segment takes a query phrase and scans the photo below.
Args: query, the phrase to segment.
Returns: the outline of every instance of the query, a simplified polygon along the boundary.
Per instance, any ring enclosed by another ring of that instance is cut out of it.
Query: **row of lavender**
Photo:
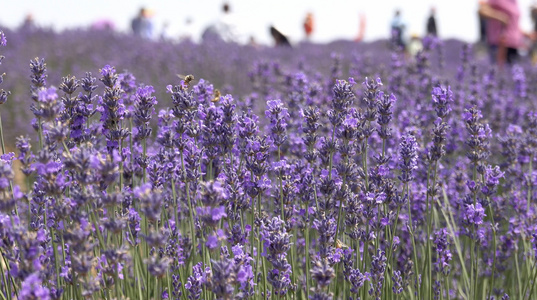
[[[36,57],[44,57],[47,61],[47,73],[50,82],[58,86],[62,77],[71,74],[81,78],[86,71],[97,74],[99,69],[108,64],[116,67],[120,73],[128,72],[135,75],[137,81],[154,86],[156,99],[168,99],[165,85],[177,82],[177,74],[193,74],[200,78],[210,79],[211,83],[225,95],[229,93],[241,97],[252,93],[253,89],[264,97],[270,89],[279,89],[288,76],[300,71],[306,74],[311,79],[322,82],[323,88],[328,89],[332,77],[343,78],[352,77],[359,78],[380,76],[385,79],[391,72],[390,53],[385,51],[386,45],[383,41],[372,43],[357,43],[341,41],[325,45],[305,44],[298,45],[296,49],[241,46],[208,40],[201,44],[196,44],[186,41],[176,44],[165,41],[149,42],[130,36],[107,31],[86,31],[76,30],[57,33],[44,29],[21,29],[17,31],[4,31],[9,37],[9,45],[2,50],[2,54],[10,59],[4,61],[2,72],[6,73],[4,89],[12,91],[11,99],[3,109],[9,115],[18,115],[25,121],[34,117],[28,109],[28,61]],[[18,122],[13,118],[9,118],[4,121],[15,129],[5,133],[11,140],[32,130],[27,122]],[[461,44],[457,41],[446,41],[445,45],[437,50],[445,50],[445,61],[450,62],[459,62],[458,54]],[[454,64],[447,63],[442,73],[454,73]],[[440,62],[436,58],[431,67],[437,69]],[[271,79],[260,80],[267,73],[273,74]],[[166,103],[162,101],[157,106],[157,110],[166,107]],[[329,58],[332,51],[340,55]]]
[[[0,264],[1,268],[0,288],[2,299],[214,299],[260,299],[267,297],[298,299],[505,299],[533,299],[535,295],[536,260],[535,179],[533,164],[537,147],[537,115],[532,112],[536,94],[525,80],[536,75],[530,65],[481,73],[468,46],[463,47],[460,65],[454,77],[433,69],[431,55],[441,48],[434,40],[425,40],[425,49],[412,59],[394,50],[389,70],[379,77],[342,80],[341,56],[334,55],[332,73],[322,76],[303,66],[301,72],[289,72],[274,63],[258,63],[251,73],[252,90],[238,98],[214,88],[210,82],[189,76],[168,88],[166,98],[156,98],[154,88],[138,82],[131,73],[120,73],[107,64],[96,77],[89,73],[61,78],[57,88],[47,82],[47,68],[43,59],[32,59],[28,73],[34,132],[16,139],[16,154],[4,150],[0,162]],[[18,163],[24,179],[15,179]],[[1,90],[2,104],[11,95]]]

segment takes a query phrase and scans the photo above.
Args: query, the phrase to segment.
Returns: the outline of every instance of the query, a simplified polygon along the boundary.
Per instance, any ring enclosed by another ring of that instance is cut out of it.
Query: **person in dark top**
[[[436,8],[432,7],[430,13],[430,15],[427,21],[427,27],[426,25],[427,33],[428,35],[437,36],[437,29],[435,15],[435,9]]]
[[[530,8],[530,16],[533,24],[533,28],[531,33],[530,34],[532,42],[531,41],[530,51],[530,55],[533,65],[537,64],[537,39],[536,41],[537,33],[537,3],[533,3],[531,7]]]
[[[480,36],[479,41],[480,43],[485,44],[486,42],[486,18],[482,15],[480,11],[478,11],[479,27],[479,32]],[[479,6],[483,5],[487,2],[483,0],[480,0],[479,2]]]
[[[287,37],[273,26],[270,26],[270,33],[273,38],[274,41],[276,46],[292,47]]]

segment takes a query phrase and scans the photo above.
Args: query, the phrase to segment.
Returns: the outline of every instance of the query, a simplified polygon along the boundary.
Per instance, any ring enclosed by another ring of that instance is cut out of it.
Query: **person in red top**
[[[360,12],[359,19],[359,28],[358,35],[355,37],[354,41],[359,42],[363,40],[365,33],[366,23],[366,19],[365,14],[361,13]]]
[[[480,3],[479,14],[486,18],[486,39],[489,49],[491,60],[502,67],[505,63],[512,64],[519,58],[518,48],[522,46],[524,34],[519,27],[520,11],[518,5],[517,0],[488,0],[488,2]]]
[[[303,24],[305,35],[306,33],[306,39],[309,40],[313,32],[314,26],[313,14],[310,11],[308,14],[307,12],[306,18]]]

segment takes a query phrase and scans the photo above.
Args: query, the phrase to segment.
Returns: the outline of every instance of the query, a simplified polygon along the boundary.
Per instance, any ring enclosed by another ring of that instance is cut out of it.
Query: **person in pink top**
[[[489,1],[480,3],[479,13],[486,18],[486,41],[489,47],[489,52],[491,56],[491,60],[501,66],[506,63],[511,64],[515,62],[518,58],[518,48],[522,46],[523,38],[523,33],[520,29],[519,25],[520,11],[518,5],[517,0],[487,0]]]

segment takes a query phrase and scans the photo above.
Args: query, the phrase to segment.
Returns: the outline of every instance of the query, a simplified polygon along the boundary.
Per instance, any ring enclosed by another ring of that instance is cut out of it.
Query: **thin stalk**
[[[532,196],[532,187],[533,183],[532,181],[533,163],[534,155],[533,152],[530,156],[529,165],[529,175],[527,197],[527,212],[529,213]]]
[[[119,144],[119,154],[121,158],[119,164],[119,191],[122,191],[124,183],[123,184],[124,179],[123,177],[124,173],[124,169],[123,154],[122,156],[123,150],[123,139],[120,139]]]
[[[533,281],[532,286],[530,290],[529,297],[528,299],[531,299],[532,294],[533,296],[533,292],[535,285],[536,280],[537,282],[537,270],[536,270],[533,277]]]
[[[475,262],[474,264],[475,258],[475,249],[474,251],[475,246],[475,242],[471,236],[470,239],[470,259],[471,265],[470,284],[470,289],[469,291],[470,299],[475,299],[475,292],[476,292],[473,287],[474,281],[474,274]],[[473,234],[474,230],[473,226],[471,231],[473,236]]]
[[[389,253],[389,255],[387,259],[387,260],[389,263],[393,253],[393,251],[392,250],[396,231],[397,230],[398,220],[400,212],[400,207],[397,208],[397,209],[395,221],[394,226],[393,233],[390,233],[391,237]],[[386,270],[387,272],[387,269]]]
[[[411,210],[410,199],[407,200],[409,219],[409,226],[410,232],[413,248],[414,263],[415,273],[415,285],[419,285],[418,277],[419,267],[417,256],[417,250],[414,236],[413,223],[412,215]],[[420,299],[420,289],[418,286],[416,290],[417,295],[417,299]]]
[[[60,282],[60,274],[59,257],[56,245],[54,241],[55,239],[55,231],[53,227],[51,227],[51,240],[53,248],[54,260],[55,269],[56,273],[56,279],[57,287],[61,287]]]
[[[428,277],[431,285],[432,283],[432,247],[431,243],[432,221],[432,215],[431,213],[434,200],[432,196],[429,196],[429,193],[427,192],[426,200],[427,204],[427,250],[428,262],[427,260],[428,266]],[[438,160],[436,160],[434,164],[432,179],[432,190],[434,191],[436,184],[437,176]],[[433,289],[429,288],[428,298],[432,300],[432,290]],[[427,189],[430,188],[429,184],[430,172],[428,172],[427,181]]]
[[[470,293],[470,298],[473,299],[476,297],[476,292],[477,292],[474,288],[474,284],[475,280],[474,276],[477,276],[473,273],[477,272],[476,267],[476,263],[474,258],[475,256],[475,250],[476,244],[474,238],[474,234],[476,230],[475,226],[471,226],[471,236],[470,241],[471,253],[470,252],[471,259],[471,269],[470,284],[470,288],[469,295]],[[472,178],[475,183],[477,179],[477,166],[478,165],[474,164]],[[477,200],[477,192],[473,192],[473,203],[474,207],[475,207]]]
[[[38,129],[39,145],[39,149],[43,149],[43,131],[41,122],[41,118],[39,116],[37,119],[38,125]]]
[[[451,300],[450,295],[450,289],[449,280],[449,276],[445,276],[444,279],[445,280],[446,290],[447,300]]]
[[[3,282],[4,286],[8,288],[8,293],[10,300],[11,298],[11,296],[10,285],[6,279],[6,273],[4,270],[4,265],[5,265],[7,269],[7,262],[6,264],[5,258],[2,252],[0,250],[0,256],[2,259],[2,261],[0,263],[0,269]],[[9,274],[8,272],[7,274]]]
[[[139,261],[135,259],[134,264],[135,265],[134,268],[136,272],[137,276],[137,280],[136,281],[138,288],[138,295],[139,299],[143,299],[142,285],[141,281],[142,277],[140,273],[140,269],[137,263],[135,262]],[[134,246],[133,251],[138,252]],[[139,253],[138,254],[139,256]]]
[[[340,225],[340,221],[342,213],[343,203],[341,202],[339,203],[338,216],[336,225],[336,229],[334,242],[334,246],[335,248],[338,240],[338,236]],[[346,187],[346,175],[344,175],[341,187],[344,188]],[[347,165],[348,159],[347,155],[346,157],[345,155],[344,164]],[[345,142],[345,146],[348,146],[349,141],[347,139]]]
[[[519,267],[518,255],[516,253],[514,256],[515,260],[516,272],[517,283],[518,283],[522,282],[519,280],[521,279]],[[520,284],[517,284],[518,294],[519,295],[518,299],[523,299],[523,296],[521,286]]]
[[[494,220],[494,214],[493,210],[492,205],[489,205],[490,210],[491,214],[492,222],[493,242],[492,248],[494,252],[493,257],[493,261],[491,279],[491,286],[488,295],[487,299],[490,299],[492,292],[494,288],[495,277],[496,257],[496,232]]]
[[[145,138],[143,139],[142,140],[143,152],[143,156],[142,156],[144,160],[146,159],[147,149],[147,142]],[[143,169],[142,182],[145,183],[146,181],[146,168],[145,163],[142,169]]]
[[[179,226],[178,217],[178,213],[177,198],[175,186],[175,180],[172,175],[171,181],[172,193],[173,200],[172,198],[173,208],[173,218],[175,222],[176,229],[178,230],[177,226]]]
[[[282,175],[282,173],[281,168],[280,166],[278,179],[279,181],[279,190],[281,215],[281,219],[285,222],[284,204],[283,195]],[[281,150],[279,145],[278,147],[278,160],[280,163],[281,159]]]
[[[309,299],[309,287],[310,281],[309,283],[310,277],[309,271],[310,269],[309,246],[310,241],[309,240],[309,227],[310,229],[309,222],[309,211],[307,203],[306,205],[306,219],[308,223],[308,226],[304,229],[305,241],[305,251],[306,269],[305,274],[306,280],[305,278],[306,286],[306,299]]]
[[[534,273],[534,269],[536,269],[537,263],[537,262],[533,264],[531,268],[530,275],[533,274],[535,274],[532,276],[534,279],[535,282],[535,276],[537,276],[537,269]],[[530,281],[531,283],[531,278],[528,278],[525,285],[524,286],[524,290],[523,294],[525,297]],[[531,297],[531,292],[530,295]],[[489,297],[490,299],[490,296]]]
[[[130,131],[129,138],[130,156],[130,162],[131,166],[134,166],[134,158],[133,139],[133,123],[132,118],[129,118],[129,133]],[[133,174],[132,173],[131,180],[131,185],[133,189],[134,187],[135,175]]]
[[[194,248],[195,246],[196,237],[195,235],[194,218],[194,214],[192,205],[190,197],[189,184],[188,182],[185,182],[185,186],[189,211],[191,230],[191,238]],[[184,162],[183,151],[180,152],[181,164],[183,175],[185,172],[185,167]]]
[[[444,209],[440,209],[443,215],[445,220],[451,236],[456,236],[456,232],[459,231],[454,220],[453,214],[451,212],[449,201],[446,193],[443,188],[443,194],[444,204],[447,209],[447,214]],[[465,264],[461,245],[459,239],[454,239],[454,243],[459,259],[462,270],[463,278],[467,287],[471,284],[469,282],[468,273],[466,269],[466,264]]]
[[[480,254],[479,247],[476,247],[476,251],[475,268],[475,279],[474,277],[475,283],[474,281],[475,298],[478,298],[478,293],[477,295],[478,289],[479,271],[479,264]]]
[[[158,294],[159,290],[159,284],[158,277],[155,276],[155,284],[154,288],[153,299],[157,299],[159,298]]]
[[[5,154],[6,152],[4,140],[3,129],[1,115],[1,111],[0,113],[0,139],[2,151],[2,154]]]

